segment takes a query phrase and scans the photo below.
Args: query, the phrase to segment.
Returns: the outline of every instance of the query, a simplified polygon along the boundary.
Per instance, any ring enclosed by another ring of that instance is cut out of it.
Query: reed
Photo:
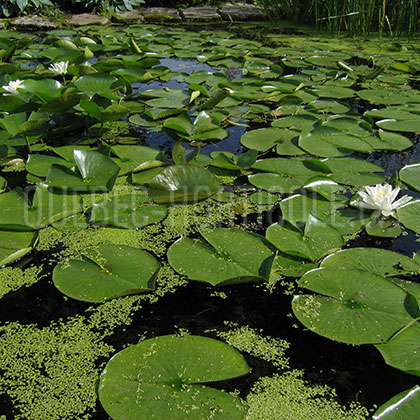
[[[275,21],[286,19],[298,23],[314,25],[320,28],[326,28],[333,33],[344,31],[351,35],[360,34],[367,34],[371,32],[378,32],[380,36],[384,34],[412,34],[420,31],[420,0],[256,0],[264,6],[270,18]]]

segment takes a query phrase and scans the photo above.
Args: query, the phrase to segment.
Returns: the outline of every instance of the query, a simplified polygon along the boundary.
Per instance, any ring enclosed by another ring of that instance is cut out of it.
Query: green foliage
[[[368,33],[372,31],[378,31],[381,36],[383,32],[396,33],[413,33],[419,30],[419,10],[420,2],[416,0],[404,1],[396,0],[292,0],[256,0],[265,7],[268,14],[273,20],[288,19],[300,24],[305,23],[327,28],[334,33],[343,30],[353,34]]]
[[[122,13],[126,11],[132,10],[134,8],[144,4],[144,0],[72,0],[72,4],[83,3],[84,7],[90,9],[90,10],[95,9],[102,11],[107,14],[112,13]]]
[[[33,11],[41,8],[47,6],[51,6],[54,4],[49,0],[2,0],[0,7],[0,16],[3,15],[7,17],[17,14],[21,14]]]

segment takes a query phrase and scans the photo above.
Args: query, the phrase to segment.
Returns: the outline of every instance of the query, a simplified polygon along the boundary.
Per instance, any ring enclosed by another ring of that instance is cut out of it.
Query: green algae
[[[231,329],[225,332],[217,332],[216,334],[223,339],[229,344],[235,347],[241,352],[245,352],[270,363],[277,368],[289,368],[289,361],[285,354],[290,345],[287,341],[268,336],[264,336],[262,330],[257,330],[247,326],[237,327],[237,324],[230,323],[228,325]]]
[[[326,385],[314,385],[307,382],[304,378],[303,371],[293,370],[282,374],[276,374],[271,377],[264,377],[257,381],[247,398],[249,410],[245,420],[360,420],[368,418],[369,413],[364,407],[354,402],[347,408],[340,404],[334,390]]]
[[[99,375],[98,363],[102,366],[102,361],[110,355],[113,349],[108,345],[102,342],[102,334],[93,331],[80,316],[64,322],[40,329],[33,325],[25,325],[15,324],[3,329],[3,333],[0,337],[0,368],[2,372],[0,379],[0,390],[9,395],[18,411],[15,415],[15,420],[24,419],[62,420],[87,419],[95,409],[96,401],[96,388]]]
[[[41,275],[42,267],[37,267],[33,266],[26,269],[22,269],[18,267],[5,267],[0,270],[0,298],[6,295],[7,293],[15,291],[23,287],[28,287],[40,280],[42,277]]]

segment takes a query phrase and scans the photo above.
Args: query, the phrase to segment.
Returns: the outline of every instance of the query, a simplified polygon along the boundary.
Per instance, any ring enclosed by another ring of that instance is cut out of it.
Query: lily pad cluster
[[[206,287],[237,287],[246,282],[269,283],[272,289],[282,280],[298,281],[299,290],[291,303],[295,316],[306,327],[320,335],[349,344],[374,344],[388,365],[419,376],[419,286],[412,278],[420,273],[420,258],[379,249],[351,247],[351,239],[361,234],[381,239],[420,234],[419,201],[413,198],[420,190],[418,161],[408,153],[389,175],[374,157],[408,150],[418,141],[420,104],[418,51],[407,48],[390,53],[378,45],[362,50],[345,41],[339,46],[307,40],[304,51],[295,39],[286,38],[274,47],[224,31],[188,31],[180,27],[166,28],[134,24],[127,28],[50,31],[41,44],[32,35],[1,32],[0,93],[0,160],[4,177],[0,178],[0,265],[12,263],[33,250],[40,230],[48,226],[62,230],[71,229],[92,229],[98,226],[132,231],[163,222],[170,208],[203,200],[234,203],[237,186],[246,202],[234,210],[238,215],[268,212],[279,216],[256,232],[248,226],[201,228],[172,242],[159,262],[149,251],[126,245],[104,244],[83,249],[82,255],[61,261],[54,267],[53,282],[59,291],[74,299],[97,303],[133,294],[154,292],[162,261],[186,280],[206,283]],[[175,419],[216,418],[243,419],[247,411],[240,399],[207,384],[248,374],[250,368],[239,353],[221,342],[198,336],[161,336],[138,343],[113,356],[100,378],[99,399],[110,416],[116,419],[167,418]],[[404,407],[409,413],[418,402],[416,389],[394,399],[412,398]],[[8,173],[17,174],[17,167],[24,171],[22,185],[17,187]],[[387,405],[377,410],[376,418],[393,418]],[[124,127],[124,135],[107,136],[113,127]]]

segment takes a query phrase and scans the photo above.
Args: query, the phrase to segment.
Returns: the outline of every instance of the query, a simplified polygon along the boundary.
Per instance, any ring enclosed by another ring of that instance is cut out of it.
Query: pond
[[[419,279],[420,145],[419,40],[359,39],[333,38],[321,33],[281,34],[275,26],[233,25],[212,28],[154,25],[102,26],[55,30],[40,34],[0,31],[0,206],[0,419],[194,419],[299,420],[386,419],[415,419],[419,409],[420,290]]]

